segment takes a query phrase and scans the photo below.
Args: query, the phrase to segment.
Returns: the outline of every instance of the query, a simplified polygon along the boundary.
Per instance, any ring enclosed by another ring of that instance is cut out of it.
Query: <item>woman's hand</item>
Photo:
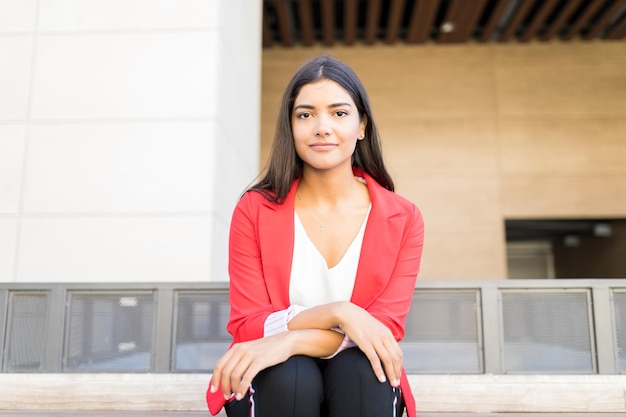
[[[391,386],[399,386],[403,363],[403,353],[398,343],[389,329],[364,309],[350,302],[342,302],[338,306],[339,327],[364,353],[368,358],[375,374],[381,383],[386,381],[385,374]]]
[[[262,370],[285,361],[291,356],[291,343],[287,340],[290,336],[289,332],[279,334],[233,345],[216,364],[210,390],[216,393],[220,386],[227,401],[231,396],[233,392],[237,400],[242,399],[247,391],[254,377]]]

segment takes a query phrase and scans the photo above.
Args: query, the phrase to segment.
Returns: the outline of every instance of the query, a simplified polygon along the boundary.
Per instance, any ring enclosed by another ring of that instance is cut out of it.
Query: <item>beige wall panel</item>
[[[503,213],[506,218],[591,218],[595,217],[622,218],[626,217],[626,175],[606,175],[573,175],[567,176],[535,175],[509,175],[503,177]]]
[[[427,226],[427,233],[448,234],[454,235],[458,233],[480,232],[499,233],[502,227],[500,202],[499,181],[496,177],[490,178],[481,178],[431,177],[410,178],[402,176],[397,182],[397,192],[417,204],[421,210]]]
[[[490,231],[469,233],[436,233],[429,229],[427,224],[421,268],[419,279],[503,279],[507,278],[506,263],[506,256],[503,236],[505,232],[495,233]]]
[[[498,110],[503,115],[590,115],[626,115],[626,42],[599,45],[594,43],[578,44],[550,44],[535,43],[524,46],[506,45],[494,46]]]
[[[363,82],[370,98],[377,123],[382,125],[385,121],[399,116],[417,122],[417,118],[473,118],[493,115],[495,110],[492,57],[492,51],[488,46],[479,45],[438,47],[397,45],[393,46],[365,46],[326,48],[319,47],[286,49],[272,48],[263,51],[262,145],[261,149],[262,161],[266,159],[273,134],[278,105],[283,91],[292,75],[307,59],[324,52],[344,61],[353,67]],[[388,136],[386,131],[381,129],[383,136]]]
[[[469,176],[493,176],[499,173],[499,158],[495,123],[492,118],[459,119],[451,118],[447,120],[438,119],[415,119],[406,116],[383,119],[378,125],[381,132],[385,160],[395,178],[439,174]]]
[[[447,118],[480,116],[493,113],[494,105],[491,50],[483,46],[470,46],[465,48],[452,45],[448,48],[430,47],[415,47],[399,45],[390,47],[362,48],[360,55],[356,55],[358,48],[347,62],[352,65],[361,78],[371,99],[374,113],[378,120],[399,115],[408,116],[412,118],[425,117]]]
[[[626,117],[622,118],[522,118],[502,117],[500,121],[502,160],[502,168],[505,173],[534,173],[551,175],[555,173],[606,174],[626,174]]]
[[[319,53],[329,53],[352,66],[365,84],[382,137],[385,159],[400,193],[416,203],[423,211],[426,223],[426,239],[421,278],[503,278],[507,276],[504,225],[505,218],[626,217],[626,94],[626,44],[622,43],[550,43],[462,45],[384,45],[326,48],[270,48],[263,51],[262,131],[261,158],[265,162],[273,136],[280,97],[292,73],[308,58]]]

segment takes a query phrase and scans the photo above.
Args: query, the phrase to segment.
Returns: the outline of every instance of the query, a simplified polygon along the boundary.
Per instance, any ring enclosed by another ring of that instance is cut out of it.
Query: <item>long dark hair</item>
[[[289,191],[294,180],[302,175],[303,162],[296,153],[291,123],[291,117],[295,100],[304,85],[322,80],[331,80],[337,83],[349,93],[357,108],[360,118],[367,117],[364,140],[358,140],[352,159],[353,166],[360,168],[372,177],[382,186],[394,192],[394,184],[384,165],[379,134],[372,113],[368,97],[362,84],[355,72],[347,65],[330,56],[323,55],[314,58],[305,63],[294,75],[287,86],[283,95],[279,111],[274,139],[265,173],[261,180],[249,189],[263,194],[269,201],[282,203]]]

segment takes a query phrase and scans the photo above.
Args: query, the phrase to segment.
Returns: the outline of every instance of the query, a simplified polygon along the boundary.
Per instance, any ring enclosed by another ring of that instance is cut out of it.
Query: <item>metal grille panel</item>
[[[48,305],[48,293],[11,292],[9,297],[8,336],[8,348],[5,369],[9,372],[36,372],[41,370],[44,364],[46,329],[46,320]]]
[[[538,291],[512,290],[502,292],[503,346],[503,372],[508,373],[537,372],[576,373],[592,373],[596,370],[592,341],[590,302],[590,295],[588,290],[573,291],[557,290]]]
[[[616,349],[618,365],[618,372],[623,374],[626,373],[626,292],[614,292],[613,297],[614,326],[615,334],[615,338],[617,345]]]
[[[404,353],[404,364],[407,372],[420,373],[482,373],[482,347],[480,342],[479,297],[479,290],[445,290],[441,291],[431,290],[415,292],[410,313],[407,318],[405,339],[401,343]]]
[[[173,369],[177,371],[211,371],[216,362],[226,351],[232,339],[226,330],[230,309],[228,301],[228,294],[216,294],[197,292],[188,292],[178,291],[176,297],[175,308],[176,312],[175,347]]]
[[[67,343],[65,351],[64,366],[65,370],[80,371],[151,371],[154,321],[154,297],[152,292],[131,292],[127,293],[97,292],[71,292]]]

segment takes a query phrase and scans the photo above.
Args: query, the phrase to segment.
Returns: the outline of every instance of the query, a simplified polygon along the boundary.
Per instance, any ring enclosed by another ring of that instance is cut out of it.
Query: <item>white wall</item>
[[[0,282],[141,282],[226,280],[226,249],[229,218],[237,197],[258,170],[260,71],[260,5],[243,0],[0,0]]]

